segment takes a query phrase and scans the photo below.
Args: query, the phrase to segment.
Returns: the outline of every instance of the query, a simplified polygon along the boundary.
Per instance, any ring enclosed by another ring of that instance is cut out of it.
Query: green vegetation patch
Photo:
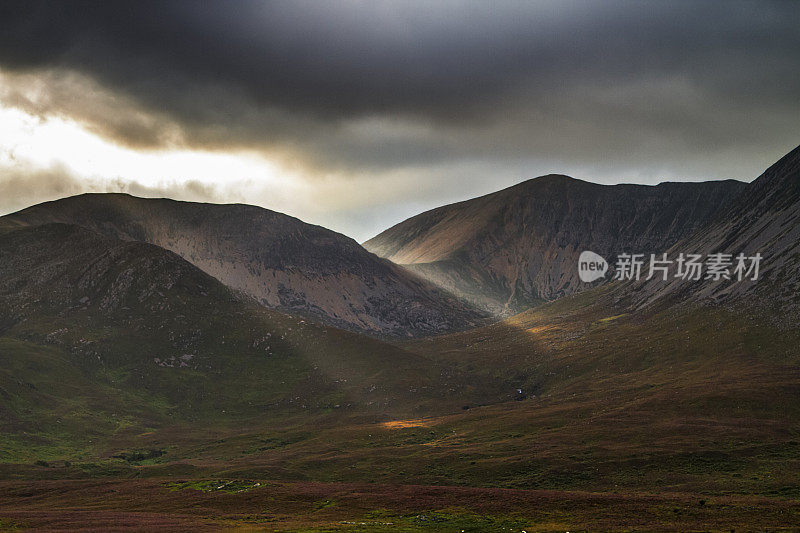
[[[166,454],[166,451],[162,449],[151,449],[143,451],[124,452],[113,456],[132,464],[152,464],[159,458]]]
[[[0,531],[20,531],[27,528],[21,524],[15,521],[14,521],[0,517]]]

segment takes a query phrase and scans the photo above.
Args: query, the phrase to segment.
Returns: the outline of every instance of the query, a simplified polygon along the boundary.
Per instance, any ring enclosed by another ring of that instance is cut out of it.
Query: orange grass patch
[[[411,419],[391,421],[381,423],[380,426],[387,429],[400,429],[418,427],[428,427],[434,425],[436,421],[435,419],[430,419],[420,418],[418,419]]]

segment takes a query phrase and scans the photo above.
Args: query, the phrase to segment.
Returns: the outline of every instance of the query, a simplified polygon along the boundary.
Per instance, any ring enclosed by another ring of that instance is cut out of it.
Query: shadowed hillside
[[[51,486],[63,492],[59,510],[77,524],[87,515],[100,530],[123,515],[131,524],[309,530],[422,531],[431,530],[556,529],[591,524],[602,530],[735,528],[768,516],[772,525],[799,525],[800,409],[795,400],[800,390],[799,333],[784,310],[795,300],[778,298],[794,286],[797,153],[792,152],[731,201],[722,190],[739,184],[698,184],[725,197],[718,210],[706,205],[703,223],[679,244],[707,241],[721,247],[751,242],[774,262],[765,263],[765,283],[704,297],[699,284],[679,293],[652,293],[648,284],[615,282],[566,295],[493,324],[437,336],[389,343],[266,309],[177,255],[128,232],[123,240],[109,235],[126,226],[116,223],[102,234],[82,226],[11,217],[0,219],[0,436],[0,470],[7,480],[0,506],[4,527],[66,523],[36,505]],[[653,212],[618,232],[647,247],[683,234],[683,225],[669,219],[699,209],[700,198],[657,216],[659,200],[640,200]],[[568,191],[589,185],[558,176],[541,182],[586,208],[591,197]],[[107,514],[82,511],[84,490],[111,504]],[[555,242],[581,241],[585,235],[567,232]],[[185,505],[215,509],[212,515],[185,511]],[[135,490],[148,491],[146,500],[132,497]],[[644,195],[671,187],[641,188]]]
[[[738,198],[705,227],[677,243],[669,253],[672,258],[681,253],[692,253],[706,255],[713,253],[730,254],[734,269],[737,255],[741,253],[750,258],[758,253],[762,256],[757,280],[745,278],[740,282],[736,276],[714,282],[704,279],[697,281],[673,280],[669,283],[655,282],[637,284],[629,290],[633,300],[639,305],[651,304],[668,305],[676,300],[720,304],[731,307],[744,305],[774,311],[768,315],[777,317],[784,328],[796,328],[800,309],[800,146],[782,158],[746,187]]]
[[[239,299],[230,289],[173,253],[149,244],[112,239],[73,225],[49,224],[0,230],[0,385],[4,462],[25,462],[25,458],[79,457],[111,452],[113,442],[159,427],[178,427],[192,423],[206,439],[218,428],[246,425],[264,428],[299,415],[309,421],[319,417],[380,419],[390,413],[445,412],[457,410],[463,403],[496,401],[513,394],[485,381],[475,385],[465,374],[368,337],[319,325],[301,317],[284,315]]]

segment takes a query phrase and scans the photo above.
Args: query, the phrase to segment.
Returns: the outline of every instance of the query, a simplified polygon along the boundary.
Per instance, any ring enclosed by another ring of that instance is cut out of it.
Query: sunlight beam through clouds
[[[87,131],[74,121],[58,117],[41,118],[30,115],[19,109],[0,106],[0,145],[2,149],[2,164],[7,165],[23,162],[35,168],[63,167],[80,176],[95,179],[108,179],[117,178],[135,181],[147,186],[157,186],[167,181],[195,180],[214,185],[221,185],[244,181],[257,181],[266,186],[274,186],[282,180],[287,180],[286,173],[258,155],[245,153],[217,153],[187,150],[160,150],[140,151],[118,146]]]
[[[452,169],[431,169],[414,166],[360,173],[344,169],[320,170],[275,150],[231,149],[206,150],[186,143],[180,126],[142,112],[122,96],[112,94],[86,78],[68,72],[54,71],[19,74],[0,70],[0,214],[6,214],[40,202],[86,192],[123,192],[146,197],[168,197],[179,200],[224,203],[249,203],[297,217],[307,222],[318,224],[363,241],[383,228],[384,220],[399,221],[420,210],[435,206],[431,203],[419,203],[418,196],[435,181],[435,173],[447,173]],[[399,138],[424,137],[429,131],[424,126],[390,120],[391,128],[380,118],[356,120],[342,124],[342,129],[375,139],[387,129]],[[117,114],[108,122],[128,130],[144,124],[153,127],[153,131],[143,131],[143,136],[153,135],[161,142],[130,145],[96,126],[92,113]],[[75,119],[71,112],[77,108],[81,111]]]
[[[248,203],[294,216],[362,240],[383,229],[380,220],[400,220],[418,211],[436,206],[418,200],[425,187],[441,181],[437,177],[453,172],[452,168],[403,167],[371,173],[355,173],[340,169],[327,172],[271,162],[264,153],[245,150],[203,150],[184,147],[177,130],[174,144],[159,148],[123,146],[60,112],[43,85],[39,84],[39,91],[32,91],[22,107],[13,105],[1,98],[12,91],[0,92],[0,215],[40,202],[85,192],[123,192],[146,197],[168,197],[179,200],[225,203]],[[343,123],[342,128],[375,137],[385,125],[380,118]],[[389,130],[401,137],[424,136],[429,132],[424,126],[395,122]],[[82,96],[84,106],[91,105],[91,98],[106,107],[113,105],[107,96],[90,87],[92,94]],[[493,172],[478,163],[455,171],[464,176],[472,173],[482,176]],[[0,89],[7,89],[16,80],[0,71]],[[517,179],[514,173],[504,177],[509,184]],[[496,174],[494,184],[503,183],[503,177]],[[452,201],[462,199],[453,194]]]
[[[248,152],[216,152],[185,149],[139,150],[118,145],[89,131],[76,121],[60,116],[38,116],[0,101],[0,173],[4,183],[0,190],[0,213],[4,214],[27,206],[30,201],[39,201],[82,192],[124,192],[144,196],[167,196],[184,200],[223,202],[246,202],[277,210],[308,212],[300,200],[308,195],[302,177],[269,161],[260,154]],[[50,180],[41,179],[46,174]]]

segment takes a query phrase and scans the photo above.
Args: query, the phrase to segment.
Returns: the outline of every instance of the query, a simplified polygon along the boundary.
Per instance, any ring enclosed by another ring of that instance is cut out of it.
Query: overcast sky
[[[139,195],[204,201],[252,203],[300,217],[363,240],[421,210],[487,193],[538,175],[557,172],[600,183],[656,183],[668,180],[751,179],[800,142],[800,1],[568,1],[488,2],[427,1],[49,2],[3,0],[0,4],[0,214],[38,202],[85,191],[126,191]]]

